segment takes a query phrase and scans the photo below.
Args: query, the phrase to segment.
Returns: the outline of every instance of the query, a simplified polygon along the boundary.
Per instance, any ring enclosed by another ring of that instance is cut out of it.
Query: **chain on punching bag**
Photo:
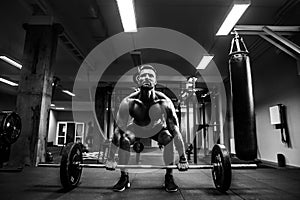
[[[232,100],[233,115],[234,131],[235,145],[236,155],[239,159],[246,160],[254,160],[257,156],[257,149],[256,126],[255,120],[254,101],[252,83],[249,53],[247,50],[242,38],[237,34],[236,34],[232,41],[231,46],[229,57],[229,64],[230,80]]]

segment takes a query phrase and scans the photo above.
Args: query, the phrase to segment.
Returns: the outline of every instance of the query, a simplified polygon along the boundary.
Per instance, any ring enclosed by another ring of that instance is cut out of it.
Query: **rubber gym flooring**
[[[276,199],[293,200],[300,199],[300,168],[284,168],[260,167],[255,169],[233,170],[232,183],[230,189],[224,194],[216,190],[212,181],[211,170],[190,170],[187,172],[180,172],[174,170],[175,181],[179,185],[180,189],[178,192],[170,193],[165,192],[162,186],[164,179],[164,170],[131,170],[130,174],[131,188],[123,192],[114,192],[110,189],[118,179],[120,174],[118,170],[113,172],[102,169],[83,169],[80,184],[73,190],[66,192],[61,188],[59,177],[59,168],[46,168],[26,167],[20,172],[0,172],[0,200],[17,199],[28,199],[32,200],[41,199],[76,199],[80,200],[87,199],[107,200],[111,199],[150,200],[166,200],[170,199],[175,200],[195,200],[201,199],[208,200],[212,199],[216,200],[220,199],[224,200],[231,199],[237,200],[244,199],[268,199],[272,200]],[[161,154],[152,153],[140,156],[142,164],[161,164]],[[134,155],[131,160],[135,160]]]

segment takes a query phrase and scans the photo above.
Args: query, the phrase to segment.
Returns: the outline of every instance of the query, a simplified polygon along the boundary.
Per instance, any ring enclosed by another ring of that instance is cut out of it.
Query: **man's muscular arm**
[[[167,105],[166,109],[167,117],[166,121],[167,125],[167,129],[170,131],[174,138],[174,143],[179,155],[179,162],[178,169],[181,170],[187,170],[188,166],[187,160],[185,152],[185,149],[182,136],[180,131],[179,128],[178,118],[177,117],[174,106],[171,100],[169,99],[167,99]]]
[[[110,149],[108,157],[106,164],[106,168],[110,170],[114,170],[117,164],[116,163],[114,159],[117,150],[120,145],[120,142],[121,134],[123,134],[126,129],[127,124],[129,116],[129,108],[128,99],[126,98],[122,100],[122,101],[120,104],[119,109],[117,113],[116,120],[117,127],[115,128],[114,133],[110,147]]]

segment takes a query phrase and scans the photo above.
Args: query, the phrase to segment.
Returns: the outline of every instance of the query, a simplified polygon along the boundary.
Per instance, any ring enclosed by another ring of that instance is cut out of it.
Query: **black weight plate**
[[[141,153],[144,149],[144,146],[142,142],[135,142],[133,146],[133,150],[137,153]]]
[[[21,119],[19,115],[17,113],[13,112],[1,112],[1,116],[2,120],[1,119],[0,138],[1,142],[5,143],[6,144],[12,144],[17,141],[21,133],[22,124],[21,123]]]
[[[216,144],[213,148],[212,150],[211,163],[213,165],[212,172],[213,180],[216,188],[221,192],[225,192],[230,188],[232,175],[231,168],[231,163],[229,154],[224,145]]]
[[[72,189],[77,186],[80,180],[81,175],[82,171],[82,167],[79,166],[79,164],[83,163],[82,152],[80,145],[81,144],[75,143],[69,143],[64,149],[62,155],[60,169],[60,177],[61,183],[64,189],[68,190]]]

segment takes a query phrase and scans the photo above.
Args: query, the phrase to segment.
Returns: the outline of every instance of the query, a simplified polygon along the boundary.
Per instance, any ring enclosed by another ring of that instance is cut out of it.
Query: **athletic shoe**
[[[176,192],[178,191],[178,187],[175,183],[174,180],[173,175],[165,175],[165,190],[168,192]]]
[[[121,175],[121,176],[119,180],[113,187],[113,191],[120,192],[124,191],[126,188],[130,188],[129,176],[127,175]]]

